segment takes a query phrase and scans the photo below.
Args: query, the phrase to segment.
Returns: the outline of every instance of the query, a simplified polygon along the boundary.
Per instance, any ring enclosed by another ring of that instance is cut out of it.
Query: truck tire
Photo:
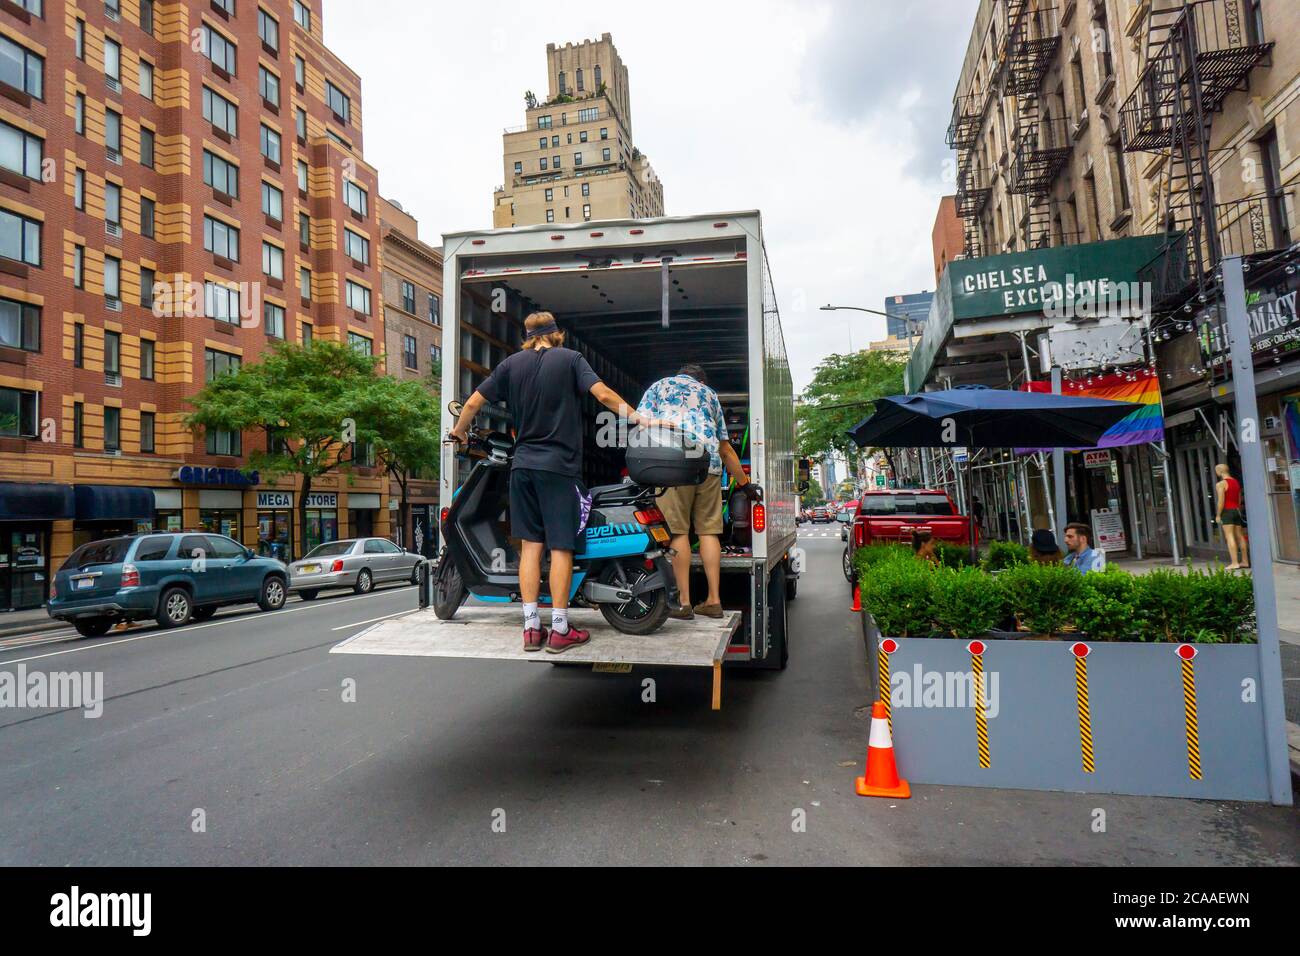
[[[797,595],[799,576],[790,573],[787,568],[786,573],[785,593],[787,602],[797,599]]]
[[[786,598],[787,580],[785,568],[779,565],[774,571],[768,585],[768,629],[769,645],[766,663],[769,669],[785,670],[788,664],[789,652],[788,610]]]
[[[436,616],[441,620],[451,620],[467,598],[468,594],[460,574],[449,556],[444,556],[434,573],[433,584],[433,605]]]
[[[607,622],[622,633],[637,635],[646,635],[658,630],[667,618],[669,610],[666,590],[662,588],[621,605],[601,604],[600,609]],[[603,584],[631,586],[648,574],[643,565],[631,562],[625,567],[617,562],[610,562],[600,572],[598,581]]]

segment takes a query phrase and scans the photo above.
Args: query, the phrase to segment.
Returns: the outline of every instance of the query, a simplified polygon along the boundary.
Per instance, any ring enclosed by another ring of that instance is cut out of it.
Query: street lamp
[[[909,347],[909,357],[913,347],[913,317],[864,307],[850,306],[836,306],[828,304],[820,307],[820,311],[832,311],[847,310],[858,311],[882,316],[889,318],[898,318],[903,320],[906,328]],[[852,346],[850,332],[850,345]]]

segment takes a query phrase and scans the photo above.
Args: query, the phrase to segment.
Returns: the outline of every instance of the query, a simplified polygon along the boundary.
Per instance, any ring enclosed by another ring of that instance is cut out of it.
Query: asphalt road
[[[623,676],[529,664],[328,655],[328,648],[371,621],[415,606],[414,588],[291,604],[279,613],[227,612],[207,623],[167,632],[144,628],[95,640],[37,644],[0,650],[0,670],[102,671],[105,699],[102,717],[88,720],[80,711],[0,709],[0,810],[6,823],[0,864],[86,865],[215,864],[645,863],[650,864],[1295,864],[1300,855],[1297,811],[1258,805],[914,785],[911,801],[866,800],[852,793],[867,743],[865,654],[840,571],[838,535],[820,527],[800,535],[810,563],[790,612],[791,662],[785,673],[727,672],[721,712],[710,712],[705,672],[640,671]],[[641,679],[657,679],[657,703],[642,703]],[[1107,809],[1107,833],[1091,832],[1092,810]],[[345,680],[355,680],[355,702],[344,701]]]

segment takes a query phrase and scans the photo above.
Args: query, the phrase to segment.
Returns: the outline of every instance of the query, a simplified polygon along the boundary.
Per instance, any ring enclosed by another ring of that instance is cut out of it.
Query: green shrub
[[[1104,572],[1082,575],[1082,587],[1070,611],[1075,623],[1090,639],[1104,641],[1127,639],[1136,629],[1134,602],[1135,585],[1133,576],[1113,566]]]
[[[967,567],[971,565],[969,546],[961,546],[937,541],[935,552],[940,565],[946,568],[957,569]]]
[[[899,637],[925,636],[933,632],[933,612],[932,589],[935,571],[927,562],[917,561],[908,556],[905,560],[888,559],[877,561],[864,572],[861,578],[861,599],[863,608],[872,615],[882,634]]]
[[[912,548],[902,545],[894,544],[886,545],[867,545],[859,548],[854,552],[853,561],[859,579],[866,570],[881,562],[904,559],[911,560],[913,556]]]
[[[980,635],[1001,624],[1007,615],[1007,596],[999,580],[975,567],[967,567],[958,570],[943,568],[934,573],[931,588],[934,619],[939,628],[947,634],[960,638],[970,638]]]
[[[1004,586],[1012,610],[1019,619],[1033,631],[1049,635],[1057,633],[1073,621],[1072,611],[1083,588],[1083,575],[1071,568],[1059,565],[1029,563],[1015,566],[999,576],[1000,583]]]
[[[1006,541],[991,541],[988,553],[983,563],[985,570],[990,571],[1001,571],[1006,570],[1018,564],[1024,564],[1029,562],[1029,552],[1026,547],[1018,543]]]
[[[1134,599],[1136,630],[1143,641],[1179,641],[1195,629],[1194,614],[1195,588],[1191,575],[1168,569],[1156,569],[1135,578]]]
[[[1207,572],[1191,571],[1188,575],[1192,597],[1190,619],[1196,623],[1195,631],[1182,635],[1182,639],[1210,643],[1254,642],[1255,612],[1253,585],[1250,575],[1235,574],[1220,567]]]

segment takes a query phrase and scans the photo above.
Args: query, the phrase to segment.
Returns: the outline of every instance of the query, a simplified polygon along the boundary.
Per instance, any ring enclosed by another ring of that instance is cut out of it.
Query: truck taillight
[[[124,588],[129,587],[135,587],[140,585],[140,577],[138,569],[132,564],[125,564],[122,569],[120,586]]]
[[[657,508],[651,508],[643,510],[639,510],[635,512],[635,519],[642,525],[647,525],[663,523],[665,522],[664,514]]]
[[[331,573],[337,573],[343,571],[344,563],[342,559],[335,559],[331,566]]]
[[[766,518],[765,505],[756,502],[751,509],[751,521],[753,531],[761,533],[765,531]]]
[[[445,507],[441,509],[440,518],[441,522],[445,523],[448,517],[449,513],[449,508]]]
[[[861,547],[865,545],[865,525],[861,523],[854,523],[854,543],[855,547]]]
[[[49,593],[49,597],[52,601],[57,598],[57,586],[56,579],[52,578],[50,584]]]

